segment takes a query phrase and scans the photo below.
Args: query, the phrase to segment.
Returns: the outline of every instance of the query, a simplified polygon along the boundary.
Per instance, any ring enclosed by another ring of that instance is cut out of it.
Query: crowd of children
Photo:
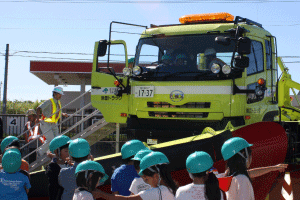
[[[252,185],[251,178],[276,170],[284,171],[287,166],[283,165],[248,170],[252,160],[251,151],[251,144],[242,138],[236,137],[227,140],[223,145],[221,150],[223,157],[226,162],[226,172],[217,176],[211,170],[213,166],[213,160],[209,154],[203,151],[197,151],[189,155],[186,160],[186,168],[192,181],[190,184],[179,187],[172,178],[169,166],[169,160],[166,155],[158,151],[153,151],[148,148],[139,140],[132,140],[127,142],[122,146],[121,151],[122,158],[125,163],[115,170],[111,178],[111,188],[112,194],[106,193],[96,188],[101,185],[109,178],[101,164],[94,161],[90,153],[90,147],[87,141],[81,138],[73,140],[66,136],[62,135],[54,138],[49,145],[49,156],[54,158],[46,168],[46,172],[49,182],[49,194],[50,200],[92,200],[98,198],[102,198],[112,200],[130,199],[135,200],[174,200],[172,199],[184,200],[188,199],[219,200],[227,199],[232,200],[254,200],[254,193]],[[2,160],[2,166],[3,170],[0,171],[0,199],[6,200],[13,199],[28,199],[27,194],[30,187],[28,168],[21,157],[19,139],[13,136],[9,136],[1,142]],[[225,191],[220,189],[218,178],[223,177],[230,177],[231,183],[229,189]]]

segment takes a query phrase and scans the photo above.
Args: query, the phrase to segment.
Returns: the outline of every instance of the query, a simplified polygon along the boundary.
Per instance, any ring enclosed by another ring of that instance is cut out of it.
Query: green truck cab
[[[234,17],[227,13],[213,13],[209,14],[187,15],[180,18],[181,24],[156,26],[153,25],[142,33],[136,49],[135,59],[133,68],[128,67],[127,49],[125,41],[103,40],[95,43],[95,47],[92,78],[92,105],[101,111],[106,121],[117,123],[127,123],[128,134],[135,138],[143,140],[151,138],[163,141],[171,139],[186,137],[192,135],[200,134],[205,127],[211,127],[216,130],[223,130],[230,121],[233,126],[241,126],[263,121],[273,121],[278,114],[278,104],[276,100],[277,65],[276,60],[276,39],[258,23],[242,17]],[[106,70],[99,69],[98,58],[104,56],[111,45],[124,45],[125,59],[123,74],[115,74],[113,67],[109,67],[109,60]]]

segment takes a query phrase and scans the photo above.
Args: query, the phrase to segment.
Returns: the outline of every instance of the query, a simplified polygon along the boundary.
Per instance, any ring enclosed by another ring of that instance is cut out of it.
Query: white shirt
[[[234,200],[242,200],[240,199],[247,200],[255,200],[253,188],[251,183],[248,177],[244,175],[240,174],[234,177],[233,178],[229,189],[226,193],[227,199]]]
[[[172,192],[165,186],[161,185],[161,186],[154,188],[152,188],[148,190],[139,192],[138,195],[144,200],[161,200],[159,199],[166,200],[175,200],[175,198]],[[161,197],[160,199],[160,195],[161,193]]]
[[[196,184],[192,183],[178,188],[177,192],[176,193],[176,200],[206,200],[205,189],[205,184]],[[221,199],[224,199],[223,196],[222,192],[220,190],[221,195]]]
[[[137,178],[135,178],[132,182],[130,187],[129,190],[131,192],[134,194],[138,194],[139,192],[147,190],[151,188],[151,186],[149,184],[145,183],[141,177]]]
[[[94,200],[94,199],[91,193],[90,193],[86,191],[80,191],[75,193],[74,194],[73,199],[71,200]]]

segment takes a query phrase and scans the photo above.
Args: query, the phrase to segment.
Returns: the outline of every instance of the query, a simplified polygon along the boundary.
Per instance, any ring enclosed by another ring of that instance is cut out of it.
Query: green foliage
[[[35,109],[44,101],[40,101],[36,100],[35,102],[29,101],[23,101],[15,100],[13,101],[7,101],[6,108],[6,113],[9,114],[24,114],[26,113],[28,109]]]

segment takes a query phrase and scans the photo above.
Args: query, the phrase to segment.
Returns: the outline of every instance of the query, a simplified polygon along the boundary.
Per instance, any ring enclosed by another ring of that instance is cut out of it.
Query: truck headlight
[[[216,74],[219,73],[221,68],[219,64],[215,63],[213,63],[211,67],[211,71]]]
[[[125,76],[129,76],[131,73],[131,69],[126,67],[123,69],[123,73]]]
[[[137,66],[136,65],[133,69],[133,74],[137,76],[141,74],[142,70],[141,67]]]
[[[224,65],[222,68],[222,72],[227,75],[228,74],[231,72],[231,67],[228,65]]]

